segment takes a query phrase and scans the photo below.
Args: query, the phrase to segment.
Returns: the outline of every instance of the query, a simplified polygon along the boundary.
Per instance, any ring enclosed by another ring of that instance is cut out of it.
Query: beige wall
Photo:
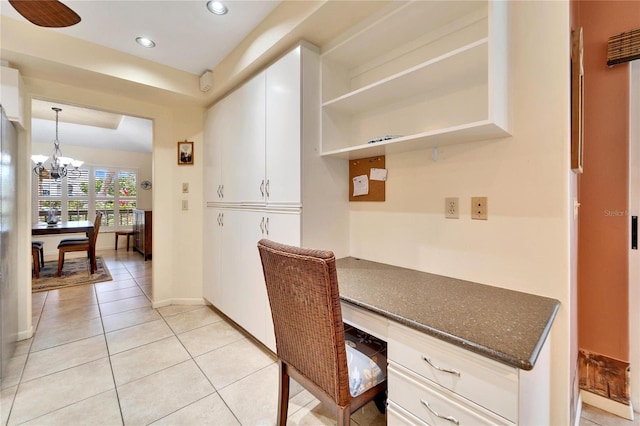
[[[576,185],[569,163],[569,5],[563,2],[512,2],[510,27],[512,47],[511,73],[513,86],[513,138],[439,148],[439,161],[433,161],[431,149],[386,157],[388,176],[385,203],[351,203],[351,255],[364,258],[554,298],[562,303],[551,334],[552,368],[552,424],[568,424],[572,376],[575,369],[575,359],[570,361],[572,336],[570,321],[574,307],[571,295],[571,230],[573,226],[571,188]],[[471,196],[488,196],[488,221],[470,220],[470,200]],[[460,220],[444,219],[444,197],[460,197]]]

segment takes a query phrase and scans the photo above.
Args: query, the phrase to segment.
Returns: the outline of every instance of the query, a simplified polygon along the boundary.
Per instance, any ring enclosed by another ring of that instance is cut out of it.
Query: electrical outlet
[[[479,220],[488,220],[488,197],[471,197],[471,218]]]
[[[456,197],[445,198],[445,218],[459,219],[459,199]]]

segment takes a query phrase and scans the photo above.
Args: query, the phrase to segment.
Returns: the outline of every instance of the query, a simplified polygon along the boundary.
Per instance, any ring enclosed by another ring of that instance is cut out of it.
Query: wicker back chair
[[[92,275],[95,271],[96,265],[94,264],[95,260],[95,244],[98,236],[103,214],[102,212],[97,212],[94,222],[94,230],[93,237],[90,241],[89,238],[77,238],[63,239],[57,247],[59,251],[57,276],[60,277],[61,275],[65,257],[65,253],[70,252],[86,251],[90,262],[90,270]]]
[[[330,252],[289,246],[263,239],[258,244],[273,319],[280,370],[278,424],[286,425],[289,394],[289,376],[293,378],[323,403],[332,407],[336,411],[338,425],[349,425],[351,413],[386,391],[386,381],[376,384],[356,396],[351,397],[344,326],[342,318],[334,254]]]

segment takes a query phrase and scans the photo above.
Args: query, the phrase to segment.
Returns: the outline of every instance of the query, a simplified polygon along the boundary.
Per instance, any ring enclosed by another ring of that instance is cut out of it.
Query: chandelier
[[[51,157],[49,170],[47,170],[44,164],[50,157],[43,155],[32,155],[31,159],[36,164],[33,170],[38,177],[51,178],[57,180],[68,175],[67,174],[70,166],[76,171],[84,162],[67,157],[63,157],[59,146],[60,144],[58,137],[58,114],[63,109],[56,107],[52,107],[52,109],[56,114],[56,133],[54,143],[54,148]]]

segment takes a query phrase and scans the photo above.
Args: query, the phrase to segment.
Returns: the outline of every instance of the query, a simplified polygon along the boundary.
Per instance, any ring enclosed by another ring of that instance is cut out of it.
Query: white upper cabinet
[[[204,199],[207,201],[221,201],[222,197],[222,149],[223,145],[220,141],[224,140],[228,137],[224,134],[227,129],[224,125],[225,121],[223,104],[229,99],[224,99],[209,109],[205,114],[204,131],[204,160]]]
[[[301,205],[301,172],[300,168],[301,154],[301,49],[299,45],[276,62],[266,70],[266,174],[265,191],[266,203],[274,205],[282,204]]]
[[[301,204],[301,142],[302,136],[301,107],[301,47],[300,45],[209,109],[205,119],[205,156],[209,165],[205,169],[205,178],[209,186],[205,193],[206,201],[249,206],[288,206],[300,208]]]
[[[407,151],[441,145],[509,136],[508,77],[508,44],[506,38],[506,10],[509,2],[477,1],[415,1],[402,4],[393,3],[382,13],[330,45],[322,52],[322,154],[348,158],[356,158]],[[366,142],[388,136],[393,138],[373,143]]]
[[[236,204],[244,203],[253,204],[264,202],[261,194],[261,183],[264,179],[265,169],[265,73],[262,72],[210,108],[205,116],[204,131],[204,152],[206,163],[204,171],[205,186],[205,202],[212,202]]]
[[[265,75],[263,71],[229,96],[232,102],[230,106],[231,115],[226,125],[232,129],[232,136],[224,143],[223,154],[224,202],[261,203],[264,197],[261,183],[264,179],[265,171]]]

